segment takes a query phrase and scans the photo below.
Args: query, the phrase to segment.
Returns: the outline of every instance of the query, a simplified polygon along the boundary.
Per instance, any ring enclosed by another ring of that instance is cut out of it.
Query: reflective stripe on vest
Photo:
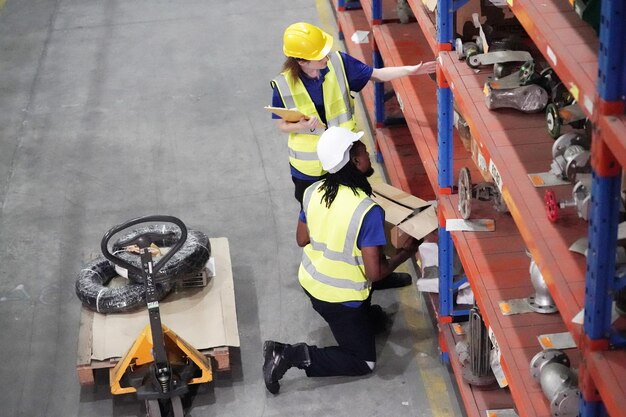
[[[323,98],[328,126],[340,126],[352,130],[356,129],[356,123],[353,116],[354,103],[349,90],[343,62],[338,52],[331,53],[328,65],[329,71],[324,77],[322,88]],[[322,176],[325,172],[322,168],[317,156],[316,149],[319,135],[308,132],[291,132],[289,136],[288,143],[290,164],[299,171],[307,175],[317,177]],[[296,108],[305,115],[320,118],[319,114],[304,85],[298,78],[294,83],[286,73],[282,73],[272,81],[283,101],[286,108]]]
[[[366,279],[361,251],[357,246],[357,240],[364,216],[376,204],[361,191],[357,196],[349,187],[341,186],[331,207],[327,208],[321,199],[324,193],[318,189],[323,182],[318,182],[306,190],[303,202],[311,241],[304,249],[299,274],[300,284],[315,298],[329,302],[341,302],[357,300],[364,300],[369,296],[370,284]]]

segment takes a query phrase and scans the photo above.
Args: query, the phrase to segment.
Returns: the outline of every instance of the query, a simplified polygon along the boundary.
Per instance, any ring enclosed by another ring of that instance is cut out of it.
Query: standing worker
[[[325,178],[306,189],[303,201],[304,208],[300,215],[296,235],[298,245],[304,248],[299,273],[299,282],[316,310],[328,324],[337,342],[337,346],[320,348],[302,343],[291,345],[267,340],[263,347],[263,374],[267,390],[274,394],[279,392],[279,381],[290,367],[304,369],[308,377],[365,375],[373,371],[376,360],[375,342],[371,300],[372,284],[385,279],[400,265],[416,253],[420,242],[411,238],[397,254],[388,260],[382,252],[386,242],[384,230],[384,210],[371,199],[372,188],[367,178],[374,173],[365,145],[359,140],[363,135],[342,127],[331,127],[322,134],[317,147],[317,154],[324,170],[329,172]]]
[[[355,132],[354,100],[350,92],[360,92],[370,80],[381,82],[390,81],[403,76],[434,73],[437,62],[432,61],[411,66],[373,68],[343,52],[331,52],[333,38],[319,28],[308,23],[300,22],[290,25],[284,32],[283,51],[287,58],[283,65],[282,73],[271,82],[273,90],[272,106],[298,110],[306,116],[294,123],[273,115],[281,132],[288,133],[289,160],[292,178],[295,185],[295,197],[301,205],[304,191],[307,187],[322,178],[326,172],[317,158],[316,149],[319,136],[327,126],[340,126]]]

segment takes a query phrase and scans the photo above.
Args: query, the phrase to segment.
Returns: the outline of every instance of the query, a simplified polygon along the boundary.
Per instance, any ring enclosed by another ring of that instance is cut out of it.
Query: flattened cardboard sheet
[[[371,198],[385,210],[385,218],[387,222],[397,227],[401,230],[419,240],[439,227],[435,208],[428,202],[385,183],[379,183],[373,185],[374,194]]]
[[[160,305],[162,323],[168,327],[198,350],[224,346],[240,346],[236,314],[232,268],[227,238],[210,238],[212,255],[215,259],[216,275],[210,279],[206,287],[198,289],[185,289],[168,296]],[[135,339],[149,322],[147,309],[132,313],[107,315],[94,313],[93,328],[92,359],[101,360],[123,356],[131,346]]]

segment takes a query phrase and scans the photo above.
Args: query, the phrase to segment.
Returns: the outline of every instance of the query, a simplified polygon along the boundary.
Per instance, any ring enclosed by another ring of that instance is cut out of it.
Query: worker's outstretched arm
[[[372,73],[371,80],[381,82],[390,81],[402,77],[412,75],[419,75],[433,73],[436,69],[436,61],[428,61],[430,62],[425,62],[412,66],[400,66],[394,67],[374,68]]]
[[[422,241],[411,238],[405,244],[393,257],[387,259],[384,255],[382,246],[377,246],[363,247],[361,250],[365,268],[365,275],[369,281],[374,282],[386,277],[390,274],[400,265],[416,253],[418,248]]]

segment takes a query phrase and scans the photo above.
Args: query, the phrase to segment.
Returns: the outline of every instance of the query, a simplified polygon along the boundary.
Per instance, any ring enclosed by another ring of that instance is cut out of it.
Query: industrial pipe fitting
[[[571,369],[569,359],[565,353],[557,349],[545,349],[534,356],[530,363],[530,369],[531,375],[541,386],[543,393],[550,402],[550,407],[552,416],[557,417],[574,417],[578,416],[581,395],[578,386],[578,380],[576,372]]]
[[[575,182],[577,173],[587,173],[591,172],[590,155],[590,144],[588,138],[584,135],[576,133],[566,133],[558,138],[554,143],[552,149],[552,154],[553,160],[550,172],[556,176],[565,180]]]
[[[535,290],[535,294],[526,299],[531,309],[535,312],[544,314],[553,313],[558,311],[556,304],[549,291],[541,273],[532,256],[529,270],[531,278],[531,282]]]

